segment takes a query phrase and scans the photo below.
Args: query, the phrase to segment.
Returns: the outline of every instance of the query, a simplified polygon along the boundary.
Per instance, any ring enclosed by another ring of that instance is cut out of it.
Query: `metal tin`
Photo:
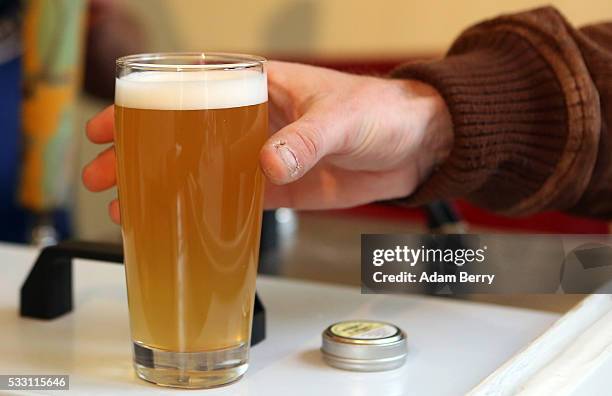
[[[405,362],[407,354],[407,345],[405,333],[395,325],[385,322],[365,320],[353,320],[335,323],[328,327],[322,334],[322,351],[324,359],[329,365],[342,369],[356,371],[381,371],[394,369],[402,366]]]

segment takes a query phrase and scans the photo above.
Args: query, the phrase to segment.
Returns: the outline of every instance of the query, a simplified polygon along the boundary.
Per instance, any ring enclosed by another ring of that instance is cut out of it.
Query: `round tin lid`
[[[395,325],[385,322],[365,320],[352,320],[336,323],[328,327],[323,333],[322,351],[325,361],[332,366],[343,369],[359,371],[378,371],[394,369],[404,364],[407,354],[407,346],[405,333]]]

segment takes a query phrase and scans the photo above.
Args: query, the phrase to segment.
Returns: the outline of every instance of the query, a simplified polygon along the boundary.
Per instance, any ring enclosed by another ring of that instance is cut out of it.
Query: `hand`
[[[374,201],[403,197],[412,193],[428,176],[434,167],[447,157],[452,146],[452,128],[450,115],[443,100],[433,87],[414,80],[396,80],[353,75],[306,65],[270,61],[267,65],[269,86],[270,130],[274,132],[261,149],[260,163],[267,180],[264,202],[266,208],[289,207],[300,209],[325,209],[349,207]],[[115,184],[115,153],[111,146],[83,169],[83,183],[92,191],[106,190]],[[109,107],[93,118],[87,125],[87,135],[93,143],[107,143],[113,140],[113,108]],[[118,204],[116,200],[110,204],[110,215],[115,222],[119,222]]]

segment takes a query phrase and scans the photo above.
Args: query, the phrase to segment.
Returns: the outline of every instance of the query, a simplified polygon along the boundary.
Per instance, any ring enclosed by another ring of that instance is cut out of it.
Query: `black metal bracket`
[[[72,259],[76,258],[96,260],[110,263],[123,264],[123,252],[122,245],[116,244],[79,241],[67,241],[44,248],[39,255],[27,278],[22,286],[20,294],[20,316],[48,320],[54,319],[71,311],[73,307]],[[251,338],[251,346],[265,340],[265,309],[257,294],[255,298]]]

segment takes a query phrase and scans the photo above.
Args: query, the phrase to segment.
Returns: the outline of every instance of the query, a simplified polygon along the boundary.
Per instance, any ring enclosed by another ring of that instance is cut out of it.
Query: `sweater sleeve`
[[[405,202],[415,205],[438,199],[464,198],[479,206],[507,215],[525,215],[548,210],[564,210],[587,215],[612,216],[612,164],[608,140],[601,136],[607,134],[602,114],[610,114],[600,103],[600,94],[604,95],[602,102],[609,106],[611,97],[612,64],[610,47],[604,48],[602,41],[611,42],[611,28],[592,27],[581,31],[575,29],[553,8],[547,7],[519,14],[502,16],[479,24],[462,33],[443,59],[427,63],[414,63],[401,66],[392,73],[393,77],[419,79],[435,87],[447,103],[453,121],[454,144],[449,156]],[[600,182],[607,179],[607,196],[602,195]]]

